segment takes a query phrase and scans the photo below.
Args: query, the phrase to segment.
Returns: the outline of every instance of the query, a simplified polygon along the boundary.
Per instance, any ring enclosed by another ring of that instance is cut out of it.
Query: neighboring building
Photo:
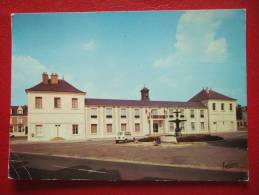
[[[113,138],[118,131],[130,131],[133,136],[142,136],[152,133],[175,133],[175,124],[169,121],[176,118],[174,111],[181,111],[180,118],[187,121],[181,123],[182,134],[207,134],[213,132],[221,132],[234,131],[237,129],[236,124],[236,100],[216,92],[208,88],[204,89],[187,102],[169,101],[151,101],[149,95],[149,91],[145,86],[141,91],[141,100],[135,100],[101,99],[85,98],[86,93],[77,89],[62,79],[58,79],[57,74],[52,74],[49,79],[47,72],[42,74],[42,82],[26,91],[28,99],[28,125],[29,129],[28,140],[50,140],[56,137],[61,137],[68,140],[96,138]]]
[[[236,111],[237,125],[238,129],[246,129],[247,127],[247,106],[242,107],[241,105],[238,105],[236,109]]]
[[[27,120],[28,116],[27,109],[28,111],[27,106],[11,106],[10,113],[10,133],[15,136],[26,136],[28,132],[28,122]]]

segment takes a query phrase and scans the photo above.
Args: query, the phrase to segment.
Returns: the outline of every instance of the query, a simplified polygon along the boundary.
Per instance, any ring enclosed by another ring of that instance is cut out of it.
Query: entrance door
[[[158,123],[153,123],[153,132],[156,133],[158,132]]]
[[[212,129],[212,131],[217,131],[217,122],[213,122]]]

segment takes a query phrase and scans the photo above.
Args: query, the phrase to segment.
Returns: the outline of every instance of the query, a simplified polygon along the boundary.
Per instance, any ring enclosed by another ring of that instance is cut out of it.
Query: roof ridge
[[[190,102],[199,101],[212,99],[219,100],[217,99],[222,100],[237,100],[235,99],[218,92],[211,89],[203,89],[194,96],[190,99],[187,101]]]
[[[27,92],[31,91],[35,91],[56,92],[63,92],[80,93],[84,93],[85,95],[85,92],[80,90],[68,82],[63,79],[58,79],[58,83],[56,84],[52,84],[49,82],[45,84],[46,83],[41,82],[32,87],[25,90]]]

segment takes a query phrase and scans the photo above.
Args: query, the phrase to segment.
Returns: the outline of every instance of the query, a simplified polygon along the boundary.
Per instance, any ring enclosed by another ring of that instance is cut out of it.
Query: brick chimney
[[[208,92],[210,91],[208,87],[204,87],[206,88],[204,89],[206,93],[210,93]]]
[[[58,84],[58,75],[56,73],[52,73],[51,76],[51,84]]]
[[[42,77],[42,81],[44,84],[48,84],[49,76],[48,78],[48,73],[47,72],[43,72]]]

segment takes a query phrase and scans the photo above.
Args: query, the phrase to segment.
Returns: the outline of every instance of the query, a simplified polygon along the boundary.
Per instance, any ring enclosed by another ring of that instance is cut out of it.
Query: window
[[[195,130],[195,123],[193,122],[191,122],[191,129],[194,130]]]
[[[200,110],[200,117],[203,118],[204,118],[204,110]]]
[[[185,123],[183,122],[181,122],[180,125],[181,130],[184,131],[185,129]]]
[[[213,103],[212,105],[214,112],[216,109],[216,103]]]
[[[126,131],[126,126],[127,128],[126,123],[122,123],[121,126],[121,131]]]
[[[158,115],[158,110],[156,109],[154,109],[151,111],[152,115]]]
[[[10,132],[13,132],[13,125],[10,125]]]
[[[135,132],[140,132],[140,123],[135,123]]]
[[[107,131],[107,133],[112,133],[112,124],[108,124],[106,125]]]
[[[92,134],[96,134],[97,132],[97,124],[91,124],[91,132]]]
[[[123,108],[121,110],[121,118],[126,118],[126,110],[127,109]]]
[[[54,108],[61,108],[61,98],[59,97],[55,97],[54,100]]]
[[[224,103],[221,103],[221,110],[224,111]]]
[[[24,131],[23,126],[24,125],[18,125],[18,132],[23,132]]]
[[[233,109],[232,103],[230,103],[229,106],[229,110],[232,111]]]
[[[19,114],[23,114],[23,110],[22,109],[18,109],[17,112]]]
[[[72,127],[72,133],[73,135],[77,135],[78,133],[78,125],[77,124],[73,124]]]
[[[20,116],[18,119],[17,117],[17,122],[18,124],[22,124],[23,122],[23,120]]]
[[[139,118],[140,117],[140,113],[139,109],[136,109],[134,110],[135,112],[134,116],[135,114],[135,118]],[[152,110],[152,112],[153,112],[153,111]]]
[[[78,98],[72,98],[72,108],[76,109],[77,107],[78,109]]]
[[[35,108],[41,109],[42,107],[42,97],[35,97]]]
[[[112,108],[106,108],[106,118],[112,118]]]
[[[180,118],[184,118],[184,109],[180,109]]]
[[[35,128],[35,132],[36,136],[42,136],[43,134],[43,125],[36,125]]]
[[[169,117],[172,118],[174,117],[174,110],[173,109],[169,109]]]
[[[175,128],[174,127],[174,123],[172,122],[169,123],[169,128],[170,132],[174,132]]]
[[[97,108],[91,108],[91,118],[97,118]]]
[[[190,117],[193,118],[194,118],[194,110],[190,110]]]
[[[204,130],[205,129],[205,125],[204,122],[202,122],[200,123],[201,127],[201,130]]]

